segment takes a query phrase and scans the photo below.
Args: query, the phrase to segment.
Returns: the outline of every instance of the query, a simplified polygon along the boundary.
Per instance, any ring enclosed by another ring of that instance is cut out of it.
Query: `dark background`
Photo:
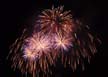
[[[18,36],[20,36],[22,30],[25,26],[29,26],[33,21],[31,20],[36,19],[32,16],[34,16],[41,10],[47,8],[51,8],[53,4],[54,6],[63,5],[64,5],[65,10],[71,9],[74,16],[74,17],[79,19],[90,26],[91,30],[92,31],[98,35],[102,42],[102,44],[96,49],[98,49],[98,53],[93,57],[92,56],[91,62],[90,64],[86,64],[85,66],[85,70],[84,71],[78,70],[77,71],[73,73],[72,70],[68,69],[69,68],[65,69],[58,68],[58,71],[56,71],[57,77],[99,77],[97,76],[103,77],[107,77],[108,75],[108,53],[107,49],[108,39],[107,35],[108,35],[107,27],[108,23],[107,13],[106,13],[108,8],[107,7],[108,3],[103,0],[99,1],[100,0],[5,0],[1,2],[0,3],[0,9],[1,7],[0,13],[0,17],[1,21],[0,26],[0,77],[21,77],[21,75],[16,72],[13,71],[8,64],[8,62],[6,59],[6,57],[9,52],[9,47],[14,41]]]

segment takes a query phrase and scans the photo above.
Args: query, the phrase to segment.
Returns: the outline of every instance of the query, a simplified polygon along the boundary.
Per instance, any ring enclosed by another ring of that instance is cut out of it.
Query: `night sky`
[[[34,20],[36,16],[42,9],[51,8],[53,4],[56,7],[60,5],[64,5],[64,9],[67,10],[71,10],[74,18],[78,18],[79,19],[84,23],[89,25],[91,29],[89,29],[101,39],[102,43],[101,45],[97,47],[98,51],[98,54],[97,52],[93,58],[92,56],[91,62],[90,64],[86,63],[85,64],[85,69],[86,70],[82,71],[78,69],[74,72],[69,68],[65,68],[65,69],[59,66],[55,67],[58,69],[55,72],[56,77],[99,77],[97,76],[104,77],[108,77],[108,52],[107,48],[108,40],[108,31],[107,29],[108,23],[107,19],[108,20],[107,16],[108,14],[106,12],[108,8],[107,7],[108,4],[103,0],[99,1],[100,0],[5,0],[1,2],[0,3],[0,9],[1,7],[0,14],[1,23],[0,26],[0,77],[22,77],[20,73],[18,71],[14,72],[11,68],[9,64],[9,61],[6,60],[6,56],[8,55],[9,51],[9,46],[14,42],[16,38],[20,36],[24,27],[29,27],[33,25]]]

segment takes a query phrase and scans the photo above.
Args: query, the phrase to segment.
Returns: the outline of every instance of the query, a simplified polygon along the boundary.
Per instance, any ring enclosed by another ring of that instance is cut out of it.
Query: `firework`
[[[87,58],[88,60],[88,62],[93,54],[97,52],[96,51],[95,41],[98,39],[92,35],[89,31],[88,26],[83,25],[82,23],[73,19],[71,13],[70,15],[70,11],[63,11],[63,6],[60,7],[56,8],[52,7],[52,9],[48,9],[41,12],[43,13],[37,17],[39,17],[36,24],[33,29],[33,31],[28,37],[26,32],[27,30],[23,32],[22,36],[16,40],[14,44],[12,45],[11,50],[9,56],[11,58],[12,64],[12,68],[16,69],[20,69],[22,73],[28,74],[27,73],[34,75],[33,76],[33,77],[37,76],[41,72],[45,74],[46,75],[48,75],[52,73],[52,71],[50,68],[50,66],[56,66],[56,62],[59,60],[57,59],[61,60],[62,64],[65,66],[69,65],[74,70],[76,69],[78,65],[82,65],[83,69],[84,67],[84,63],[83,59]],[[37,27],[35,26],[40,25]]]
[[[58,31],[65,33],[70,33],[71,32],[73,27],[74,27],[73,23],[72,14],[71,16],[70,11],[67,11],[63,12],[63,6],[56,8],[52,7],[52,9],[48,9],[43,11],[41,15],[39,15],[39,20],[37,21],[40,25],[41,23],[41,29],[45,32],[60,32]]]
[[[48,64],[49,63],[51,64],[49,65],[53,64],[53,63],[52,59],[50,55],[51,49],[51,41],[49,36],[45,35],[41,32],[37,32],[39,33],[33,33],[30,37],[26,37],[25,39],[24,35],[25,37],[25,33],[17,40],[16,41],[13,45],[11,51],[15,51],[13,52],[12,52],[8,55],[12,55],[11,58],[11,60],[13,64],[12,63],[12,68],[16,69],[20,69],[22,73],[27,73],[28,71],[28,73],[33,75],[35,77],[37,73],[41,71],[45,73],[49,71]],[[47,62],[47,58],[48,60],[49,62]]]
[[[53,44],[55,49],[61,49],[62,50],[69,51],[69,48],[72,47],[72,38],[68,36],[69,35],[64,36],[59,33],[57,34],[55,34],[54,37],[54,44]]]
[[[48,52],[49,51],[50,51],[51,46],[49,37],[46,35],[46,36],[41,33],[36,33],[34,34],[33,35],[33,36],[29,38],[28,37],[25,41],[26,45],[24,48],[24,53],[25,55],[23,56],[28,57],[30,57],[33,58],[31,57],[35,58],[39,58],[44,52],[44,54]]]

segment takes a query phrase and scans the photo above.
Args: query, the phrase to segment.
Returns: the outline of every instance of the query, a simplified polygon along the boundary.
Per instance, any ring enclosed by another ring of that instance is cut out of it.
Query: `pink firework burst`
[[[59,33],[57,34],[55,34],[54,37],[54,49],[58,49],[66,51],[69,51],[69,48],[72,47],[72,38],[69,36],[68,35],[64,36]]]
[[[25,46],[24,44],[24,57],[27,58],[27,57],[30,58],[34,58],[32,59],[38,58],[38,59],[42,56],[43,52],[45,54],[49,52],[51,48],[51,46],[50,37],[46,35],[42,34],[44,33],[38,32],[40,33],[36,33],[34,34],[30,37],[25,40],[26,44]]]

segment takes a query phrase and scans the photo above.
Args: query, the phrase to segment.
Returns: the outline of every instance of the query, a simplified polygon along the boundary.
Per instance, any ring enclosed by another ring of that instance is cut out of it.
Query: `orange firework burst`
[[[70,33],[68,32],[72,31],[72,29],[74,26],[72,16],[70,13],[70,11],[63,11],[63,6],[56,8],[52,7],[52,9],[47,9],[43,11],[41,15],[39,15],[39,20],[37,22],[41,24],[41,29],[45,32],[56,32],[60,31],[64,33],[65,32],[66,33]]]
[[[78,65],[80,65],[84,66],[84,62],[83,59],[87,58],[88,60],[88,62],[93,54],[96,53],[96,49],[95,42],[96,40],[100,41],[95,37],[88,31],[89,29],[81,23],[78,22],[73,19],[71,13],[70,15],[70,11],[63,11],[63,6],[60,7],[56,8],[52,7],[51,11],[50,9],[48,9],[43,11],[41,15],[39,15],[39,19],[37,21],[36,26],[40,24],[39,28],[33,29],[33,33],[31,33],[31,36],[27,36],[26,29],[20,38],[18,38],[12,46],[9,55],[10,59],[11,57],[12,64],[12,68],[16,69],[20,69],[22,73],[28,73],[32,75],[33,77],[37,76],[41,72],[46,75],[48,75],[52,73],[52,71],[50,68],[50,66],[56,66],[56,62],[59,60],[57,59],[61,60],[61,61],[64,66],[69,65],[74,71]]]

